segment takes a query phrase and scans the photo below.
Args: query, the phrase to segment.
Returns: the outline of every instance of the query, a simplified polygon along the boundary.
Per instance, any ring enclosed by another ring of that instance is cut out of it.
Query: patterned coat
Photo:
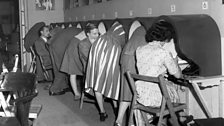
[[[122,45],[124,45],[125,41],[125,33],[123,28],[122,25],[117,22],[116,21],[108,31],[107,33],[99,37],[93,44],[90,51],[87,67],[86,76],[85,86],[86,90],[88,93],[92,93],[93,90],[101,93],[106,97],[118,100],[120,88],[120,68],[119,64],[121,51],[122,49]]]

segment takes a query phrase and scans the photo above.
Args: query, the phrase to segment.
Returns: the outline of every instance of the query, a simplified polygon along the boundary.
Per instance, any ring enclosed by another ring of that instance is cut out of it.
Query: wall
[[[5,15],[10,15],[12,12],[12,7],[9,5],[12,4],[8,1],[2,1],[4,2],[0,2],[0,16]]]
[[[210,1],[206,0],[185,0],[187,1],[179,0],[171,0],[167,1],[161,0],[112,0],[112,1],[95,4],[92,4],[92,5],[75,8],[69,10],[65,10],[64,16],[66,22],[69,21],[83,20],[100,19],[105,18],[107,19],[111,19],[116,18],[115,13],[117,13],[117,17],[119,18],[138,17],[155,16],[164,15],[195,14],[207,14],[214,18],[217,23],[221,29],[220,29],[222,33],[224,32],[224,28],[221,28],[224,26],[223,22],[224,18],[222,14],[224,14],[224,4],[223,6],[221,0],[214,0]],[[205,2],[203,1],[208,2],[208,9],[202,9],[202,2]],[[171,6],[175,4],[175,12],[171,12]]]
[[[32,27],[32,26],[38,22],[42,22],[42,21],[46,23],[47,24],[49,24],[53,22],[63,22],[64,20],[63,2],[63,0],[55,0],[55,10],[48,11],[42,10],[36,10],[35,5],[35,0],[27,0],[28,23],[28,28]]]
[[[224,49],[224,14],[224,5],[221,0],[184,0],[170,0],[166,1],[162,0],[111,0],[113,1],[89,5],[90,6],[86,6],[75,8],[69,10],[65,10],[64,16],[65,18],[65,22],[74,21],[92,20],[96,19],[96,20],[104,18],[107,19],[121,18],[140,17],[154,16],[167,15],[174,15],[197,14],[207,14],[211,16],[216,22],[219,28],[221,34],[222,44],[222,48]],[[208,4],[208,8],[206,9],[202,9],[202,2],[207,2]],[[224,50],[222,50],[222,64],[224,64]],[[175,4],[175,11],[172,12],[171,9]],[[224,75],[224,67],[222,67],[222,72]]]
[[[121,17],[138,17],[153,16],[157,16],[163,14],[171,15],[172,14],[191,14],[204,13],[208,13],[210,10],[210,8],[206,10],[202,10],[201,4],[203,0],[196,0],[198,1],[192,0],[183,1],[177,0],[171,0],[167,1],[161,0],[112,0],[112,1],[95,4],[90,5],[71,9],[72,10],[66,10],[65,13],[65,21],[75,21],[77,16],[78,20],[86,20],[93,19],[92,14],[93,16],[95,14],[94,19],[101,19],[105,14],[105,18],[115,18],[115,12],[117,12],[117,16],[120,18]],[[171,12],[171,5],[175,5],[176,6],[176,10],[175,12]],[[133,15],[129,16],[131,10],[133,13]],[[220,0],[220,4],[221,6],[221,2]],[[211,4],[211,2],[208,3]]]
[[[1,1],[0,4],[0,24],[2,25],[2,29],[5,35],[9,35],[12,31],[13,30],[15,25],[14,24],[13,20],[14,12],[14,8],[11,6],[13,5],[12,2],[8,1]]]

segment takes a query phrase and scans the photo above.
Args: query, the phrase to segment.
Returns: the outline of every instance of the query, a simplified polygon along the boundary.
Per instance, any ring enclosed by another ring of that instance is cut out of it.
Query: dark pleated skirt
[[[64,72],[68,74],[84,75],[83,74],[83,67],[79,57],[78,50],[78,42],[74,41],[71,41],[67,47],[67,48],[65,52],[61,66],[60,71]]]
[[[120,97],[120,101],[131,101],[132,97],[132,94],[131,89],[128,82],[126,75],[125,75],[127,71],[129,71],[133,73],[136,73],[135,59],[134,55],[124,54],[122,54],[121,59],[121,84]]]

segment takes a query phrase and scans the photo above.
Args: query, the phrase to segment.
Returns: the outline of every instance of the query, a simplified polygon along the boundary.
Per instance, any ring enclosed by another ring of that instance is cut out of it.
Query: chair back
[[[129,71],[128,70],[126,74],[127,76],[127,80],[129,81],[129,85],[133,94],[133,100],[136,101],[137,99],[137,92],[135,84],[135,81],[138,80],[149,82],[152,82],[156,84],[156,83],[159,84],[163,79],[164,78],[160,75],[159,77],[153,77],[141,75],[132,73]]]
[[[154,77],[141,75],[130,73],[130,71],[127,71],[127,78],[129,82],[133,95],[133,99],[132,99],[130,112],[129,119],[129,126],[134,122],[130,121],[133,119],[133,109],[138,109],[147,113],[153,114],[157,116],[159,116],[159,121],[157,125],[158,126],[160,126],[162,122],[163,116],[170,114],[174,126],[180,126],[177,119],[176,112],[180,111],[186,108],[186,105],[184,104],[178,104],[178,106],[174,106],[174,105],[175,104],[171,103],[171,99],[168,93],[167,86],[166,87],[167,81],[162,75],[157,76],[159,77]],[[137,92],[135,84],[136,79],[137,80],[139,80],[147,82],[151,82],[158,85],[160,88],[162,95],[162,104],[160,108],[157,108],[148,106],[144,106],[136,102],[137,98]],[[147,125],[150,125],[147,120],[147,119],[146,115],[142,115],[145,117],[143,117]]]
[[[53,66],[52,65],[44,66],[44,62],[42,57],[38,54],[35,48],[35,45],[33,49],[34,50],[32,50],[35,56],[36,62],[39,62],[43,71],[44,76],[46,80],[49,80],[50,78],[50,76],[47,70],[49,69],[53,69]],[[47,47],[49,46],[46,46],[47,50],[49,50]],[[37,67],[35,65],[35,69],[35,71]],[[36,65],[38,64],[34,64]]]
[[[15,115],[19,122],[20,122],[21,126],[29,126],[29,120],[28,122],[29,113],[31,102],[33,99],[33,98],[37,96],[36,85],[36,75],[32,73],[20,72],[8,72],[10,73],[6,74],[3,82],[1,85],[1,89],[9,92],[13,94],[14,98],[15,99],[10,99],[9,104],[14,106],[15,110]]]
[[[32,59],[28,72],[35,73],[36,71],[36,55],[34,50],[32,46],[30,47],[32,58]]]

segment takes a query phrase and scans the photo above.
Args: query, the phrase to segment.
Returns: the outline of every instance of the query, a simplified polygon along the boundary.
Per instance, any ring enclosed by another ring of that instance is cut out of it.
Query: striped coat
[[[120,89],[120,68],[119,64],[122,47],[125,41],[125,33],[122,26],[117,21],[111,28],[107,33],[103,35],[97,40],[93,44],[90,51],[89,56],[86,72],[86,77],[85,86],[86,92],[91,93],[93,93],[93,90],[101,93],[106,97],[111,98],[118,101]]]

